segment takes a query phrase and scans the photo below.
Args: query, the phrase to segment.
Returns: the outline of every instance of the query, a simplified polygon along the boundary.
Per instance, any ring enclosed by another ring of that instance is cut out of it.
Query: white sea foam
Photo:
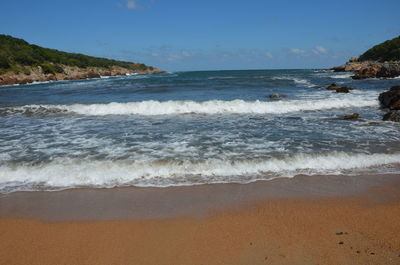
[[[289,80],[294,82],[295,84],[299,86],[313,87],[316,86],[309,81],[310,80],[302,79],[298,78],[289,76],[276,76],[271,78],[274,80]]]
[[[204,183],[242,182],[249,182],[262,179],[267,179],[279,177],[291,177],[298,174],[339,174],[345,172],[349,175],[349,170],[354,172],[358,169],[371,170],[375,167],[390,166],[400,162],[400,153],[394,154],[352,154],[341,152],[334,152],[323,154],[305,154],[260,160],[231,161],[215,160],[208,160],[201,162],[193,162],[155,161],[143,162],[115,161],[85,161],[73,159],[58,159],[47,164],[31,166],[15,166],[4,165],[0,167],[0,191],[9,191],[15,188],[24,190],[39,186],[45,189],[60,188],[67,188],[80,186],[99,187],[110,187],[127,185],[146,186],[157,186],[188,185]]]
[[[330,78],[337,79],[342,79],[351,78],[351,76],[355,75],[352,73],[346,73],[344,74],[339,74],[327,76]]]
[[[313,87],[316,86],[309,81],[305,79],[292,78],[294,79],[292,79],[297,85],[309,87]]]
[[[34,112],[36,111],[42,113],[46,110],[53,113],[64,112],[69,112],[84,115],[102,116],[107,115],[165,115],[188,114],[192,113],[201,114],[280,114],[305,111],[313,111],[340,108],[367,107],[378,105],[378,101],[374,98],[354,94],[350,97],[340,97],[310,100],[285,100],[273,102],[267,101],[254,101],[234,100],[230,101],[214,100],[202,102],[190,101],[167,101],[163,102],[151,100],[147,101],[122,103],[92,104],[52,105],[28,105],[21,107],[3,109],[3,112],[11,113],[16,112],[24,113],[25,111]]]

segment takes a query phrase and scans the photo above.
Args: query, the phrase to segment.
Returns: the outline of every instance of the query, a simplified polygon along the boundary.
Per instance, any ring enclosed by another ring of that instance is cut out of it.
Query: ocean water
[[[252,70],[248,71],[217,71],[181,72],[146,75],[136,75],[86,80],[53,82],[16,86],[0,87],[0,193],[37,190],[56,190],[79,187],[154,186],[158,187],[210,183],[245,183],[282,177],[292,177],[299,174],[357,174],[400,173],[400,124],[381,121],[382,114],[377,99],[379,93],[399,83],[399,79],[386,79],[352,80],[349,73],[335,73],[323,70]],[[348,94],[340,94],[321,88],[334,82],[359,88]],[[361,119],[351,121],[338,118],[355,112],[360,113]],[[280,99],[269,99],[268,94],[279,94],[285,96]]]

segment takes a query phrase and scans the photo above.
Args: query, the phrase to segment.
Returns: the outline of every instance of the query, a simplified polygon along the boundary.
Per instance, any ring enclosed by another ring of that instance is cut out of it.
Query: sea
[[[217,183],[243,183],[280,178],[291,178],[297,175],[325,175],[400,174],[400,123],[382,121],[382,114],[377,98],[380,93],[400,83],[400,79],[379,79],[351,80],[351,73],[336,73],[326,70],[309,69],[305,70],[262,70],[171,72],[156,74],[109,77],[87,80],[52,82],[0,87],[0,193],[23,191],[51,191],[75,188],[106,188],[131,186],[160,187]],[[349,93],[339,93],[323,89],[332,83],[356,87]],[[354,120],[344,120],[340,117],[358,112],[361,118]],[[280,98],[270,98],[269,94],[279,94]]]

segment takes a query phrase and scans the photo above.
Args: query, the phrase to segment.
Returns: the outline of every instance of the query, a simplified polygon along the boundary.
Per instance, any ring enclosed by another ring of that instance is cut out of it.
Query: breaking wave
[[[330,78],[337,79],[343,79],[350,78],[355,74],[353,73],[347,73],[343,74],[339,74],[327,76]]]
[[[272,77],[273,80],[288,80],[292,81],[298,86],[303,86],[311,88],[316,86],[314,85],[316,84],[312,84],[309,80],[297,78],[289,76],[275,76],[277,77]]]
[[[148,161],[142,162],[124,161],[87,161],[67,158],[54,160],[48,163],[37,165],[0,165],[0,192],[10,192],[18,190],[46,190],[63,189],[77,187],[112,187],[132,185],[137,186],[166,186],[189,185],[209,183],[222,183],[229,182],[246,183],[258,180],[282,177],[292,177],[298,174],[339,174],[345,172],[346,174],[357,173],[357,169],[372,170],[376,167],[388,166],[394,168],[395,164],[400,162],[400,153],[390,154],[359,154],[340,152],[333,152],[322,154],[300,154],[276,158],[251,160],[229,161],[213,159],[195,162],[185,161]],[[378,168],[379,172],[383,172],[382,168]]]
[[[330,98],[311,100],[285,100],[273,102],[267,101],[254,101],[234,100],[230,101],[214,100],[201,102],[191,101],[167,101],[163,102],[151,100],[147,101],[122,103],[92,104],[52,105],[28,105],[20,107],[4,108],[0,110],[0,115],[14,114],[16,113],[32,115],[33,114],[58,113],[73,113],[81,115],[103,116],[106,115],[159,115],[196,114],[280,114],[305,111],[314,111],[339,108],[370,107],[378,105],[378,100],[359,95],[352,95],[352,97]]]

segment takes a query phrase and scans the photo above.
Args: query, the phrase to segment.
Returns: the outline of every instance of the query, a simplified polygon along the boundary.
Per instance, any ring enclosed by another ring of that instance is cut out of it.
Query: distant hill
[[[390,40],[388,40],[382,43],[375,46],[368,50],[363,54],[359,57],[359,61],[376,61],[380,62],[391,61],[400,61],[400,36]]]
[[[44,81],[69,80],[93,78],[104,76],[112,76],[139,73],[137,74],[155,73],[164,72],[161,70],[141,63],[137,63],[94,57],[77,53],[70,53],[42,47],[36,45],[30,44],[24,40],[5,35],[0,35],[0,85],[21,84],[29,83],[37,81]]]

